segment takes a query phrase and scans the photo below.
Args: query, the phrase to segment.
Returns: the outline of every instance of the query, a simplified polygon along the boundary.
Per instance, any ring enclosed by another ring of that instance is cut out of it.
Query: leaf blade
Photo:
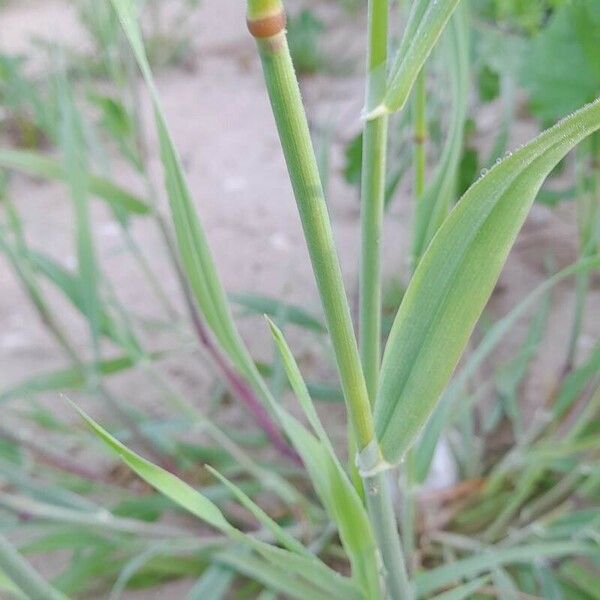
[[[381,381],[375,408],[376,431],[386,460],[395,463],[400,460],[426,423],[463,352],[472,331],[492,292],[511,247],[546,176],[562,157],[580,141],[600,127],[600,102],[598,101],[572,115],[507,158],[471,187],[456,206],[437,233],[421,260],[397,314],[384,354]]]

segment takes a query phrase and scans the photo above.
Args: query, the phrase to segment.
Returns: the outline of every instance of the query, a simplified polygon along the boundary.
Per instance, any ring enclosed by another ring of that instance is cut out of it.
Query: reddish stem
[[[185,289],[185,296],[186,302],[196,334],[198,338],[222,373],[230,389],[245,405],[258,425],[265,433],[271,441],[276,449],[280,451],[284,456],[299,466],[303,464],[301,458],[287,442],[260,400],[256,396],[253,390],[248,384],[237,372],[214,343],[202,320],[192,300],[186,284]]]

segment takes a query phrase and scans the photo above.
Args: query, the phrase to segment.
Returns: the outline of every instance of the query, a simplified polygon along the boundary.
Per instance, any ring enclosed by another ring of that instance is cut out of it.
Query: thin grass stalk
[[[12,228],[16,241],[17,251],[14,250],[0,238],[0,248],[8,258],[29,296],[42,323],[46,326],[68,358],[89,378],[90,370],[81,359],[78,353],[71,343],[67,335],[62,329],[45,300],[42,290],[39,285],[28,257],[29,250],[21,230],[19,218],[13,205],[7,199],[6,203]],[[91,386],[112,406],[124,426],[129,430],[136,441],[146,452],[168,470],[175,472],[175,464],[143,434],[136,421],[129,416],[122,408],[119,402],[114,399],[106,389],[101,380],[94,376],[90,381]],[[49,456],[44,455],[48,461]]]
[[[253,416],[255,420],[281,454],[291,460],[296,464],[300,464],[299,457],[286,441],[260,398],[268,405],[272,405],[274,401],[249,355],[241,358],[247,369],[241,373],[228,359],[220,346],[213,339],[192,298],[192,291],[183,270],[170,227],[158,208],[158,196],[148,170],[148,144],[146,131],[140,109],[141,105],[138,80],[133,76],[135,69],[134,53],[125,50],[124,44],[122,49],[123,55],[122,60],[128,75],[127,79],[130,83],[131,108],[134,115],[136,144],[143,178],[155,222],[158,228],[167,252],[167,256],[173,268],[187,311],[193,331],[201,345],[207,352],[220,371],[232,393],[242,402]]]
[[[412,600],[414,593],[408,578],[405,559],[400,539],[396,517],[392,500],[390,471],[382,471],[371,476],[363,477],[366,489],[366,500],[368,512],[383,563],[383,575],[385,582],[385,597],[394,600]]]
[[[6,539],[0,533],[0,570],[5,573],[8,577],[27,597],[48,600],[66,600],[66,596],[55,589],[40,576]]]
[[[353,327],[321,181],[298,84],[289,52],[285,31],[285,17],[280,0],[248,0],[248,25],[251,33],[256,39],[263,67],[266,84],[297,204],[335,355],[354,440],[358,448],[367,500],[367,507],[384,564],[386,586],[392,599],[407,600],[413,597],[407,578],[391,497],[388,473],[380,470],[381,456],[374,434],[371,407]],[[375,128],[373,137],[380,146],[385,137]],[[375,31],[380,32],[388,17],[383,21],[378,17]],[[382,174],[378,171],[373,180],[379,189]],[[379,218],[379,209],[373,212],[375,226]],[[377,14],[384,8],[386,3],[378,3]]]
[[[181,280],[186,304],[193,326],[195,334],[221,373],[231,391],[250,411],[259,427],[263,430],[275,448],[284,456],[298,465],[302,464],[300,457],[288,443],[262,403],[255,394],[253,390],[237,372],[213,341],[197,310],[185,280]]]
[[[401,522],[401,538],[406,558],[406,569],[408,573],[412,575],[418,566],[417,564],[415,548],[416,546],[416,517],[417,513],[416,482],[416,453],[414,449],[411,449],[403,466],[401,477],[402,502],[400,518]]]
[[[361,242],[359,308],[359,341],[362,366],[370,402],[374,403],[377,392],[381,359],[381,248],[382,230],[385,201],[388,122],[387,113],[364,123],[361,186]],[[408,599],[412,596],[392,499],[392,483],[389,472],[385,471],[365,480],[367,506],[383,562],[386,591],[391,598]],[[386,91],[389,4],[387,0],[370,0],[368,4],[368,39],[365,114],[369,113],[383,102]]]
[[[287,43],[283,7],[280,0],[248,0],[248,27],[256,39],[265,77],[266,84],[297,204],[335,355],[350,421],[359,450],[365,448],[375,437],[370,405],[352,322],[322,185],[299,88]]]
[[[419,74],[415,83],[413,104],[414,146],[413,158],[414,162],[414,191],[415,201],[419,201],[425,191],[426,181],[426,150],[427,130],[426,109],[427,105],[426,84],[426,67],[424,66]]]
[[[363,137],[361,192],[361,247],[360,270],[359,341],[362,365],[370,401],[374,402],[377,389],[381,358],[381,249],[382,227],[385,198],[388,121],[387,114],[365,122]],[[370,0],[368,7],[368,20],[369,24],[368,43],[366,97],[365,113],[368,113],[382,102],[385,95],[388,33],[388,0]]]

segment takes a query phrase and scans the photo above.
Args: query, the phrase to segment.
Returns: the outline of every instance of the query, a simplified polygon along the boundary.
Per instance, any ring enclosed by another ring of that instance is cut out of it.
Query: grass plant
[[[114,83],[130,82],[126,98],[93,95],[92,103],[104,111],[103,127],[143,182],[144,194],[135,193],[98,173],[89,132],[72,83],[59,61],[52,88],[56,117],[45,132],[60,152],[52,158],[36,149],[0,149],[0,167],[63,184],[72,201],[76,266],[68,269],[29,242],[17,205],[5,196],[0,249],[69,366],[33,376],[0,393],[7,424],[0,425],[0,590],[10,597],[44,599],[88,597],[111,585],[110,600],[120,598],[128,587],[148,587],[173,578],[195,578],[187,598],[288,598],[324,600],[391,600],[536,597],[572,600],[595,598],[600,560],[600,471],[599,467],[600,351],[597,343],[583,360],[577,354],[591,277],[598,268],[598,140],[600,101],[590,102],[493,164],[458,198],[471,72],[469,4],[458,0],[414,0],[406,10],[406,25],[398,44],[392,41],[389,0],[368,0],[365,92],[360,157],[360,250],[358,318],[354,324],[322,179],[287,39],[285,10],[282,0],[247,0],[247,26],[254,39],[321,302],[322,315],[268,297],[226,294],[165,116],[139,24],[139,5],[133,0],[106,1],[96,35]],[[578,148],[580,237],[578,261],[549,276],[505,316],[472,337],[523,224],[545,181],[573,148]],[[382,240],[385,209],[398,184],[388,151],[398,123],[408,128],[413,120],[413,200],[408,283],[387,332],[382,325]],[[519,410],[518,393],[547,326],[554,288],[575,276],[576,302],[566,360],[568,366],[551,395],[527,423]],[[96,198],[106,204],[119,224],[124,244],[166,315],[152,323],[124,307],[98,257],[90,205]],[[189,353],[189,346],[202,348],[230,393],[250,411],[256,427],[240,433],[217,424],[223,394],[217,388],[214,412],[200,409],[175,387],[161,361]],[[331,388],[306,380],[284,333],[289,323],[330,344],[339,381]],[[171,221],[162,216],[149,172],[146,134],[135,106],[140,94],[132,67],[136,63],[150,98]],[[86,393],[113,413],[116,424],[104,428],[75,397],[73,405],[87,428],[70,428],[35,399],[42,393]],[[161,393],[169,418],[147,418],[112,391],[111,378],[137,371]],[[133,219],[151,219],[158,231],[181,297],[168,295],[130,230]],[[270,366],[256,363],[238,329],[233,306],[265,316],[277,357]],[[518,357],[479,386],[482,364],[534,308]],[[68,445],[98,443],[111,450],[138,479],[107,475],[98,465],[76,463]],[[423,491],[437,450],[444,441],[451,447],[460,481],[450,489]],[[431,116],[438,107],[430,89],[434,55],[450,80],[443,140],[436,147]],[[499,450],[480,432],[496,427],[499,417],[484,413],[478,400],[492,387],[502,399],[495,408],[508,418],[515,443]],[[86,356],[82,356],[44,290],[51,284],[87,326]],[[316,397],[343,398],[348,425],[346,445],[341,449],[320,417]],[[70,565],[49,583],[32,570],[27,554],[68,550]],[[53,449],[7,423],[27,419],[61,442]],[[146,335],[158,329],[172,333],[170,346],[151,348]],[[159,522],[169,512],[198,518],[181,526]],[[247,452],[252,445],[276,449],[280,461]],[[289,389],[297,399],[297,412],[287,409],[280,396]],[[107,32],[100,26],[118,21],[123,33]],[[10,106],[21,120],[23,100]],[[36,532],[23,542],[15,533]]]

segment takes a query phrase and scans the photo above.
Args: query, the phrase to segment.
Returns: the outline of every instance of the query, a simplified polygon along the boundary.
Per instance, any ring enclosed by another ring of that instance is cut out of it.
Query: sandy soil
[[[158,84],[174,139],[179,148],[194,197],[227,290],[265,293],[318,310],[318,300],[292,196],[252,42],[245,29],[242,1],[204,0],[193,20],[193,68],[173,68],[159,73]],[[358,205],[355,191],[344,183],[341,176],[343,142],[358,130],[362,93],[361,74],[334,77],[322,74],[303,80],[303,89],[312,121],[336,131],[331,151],[330,208],[348,289],[355,299],[358,261]],[[577,239],[573,206],[565,206],[554,211],[536,205],[519,239],[488,309],[491,317],[503,315],[544,278],[544,259],[552,256],[556,268],[566,266],[576,258]],[[28,374],[62,364],[62,359],[4,261],[0,263],[0,388],[11,385]],[[30,242],[68,264],[74,264],[72,211],[64,187],[13,177],[10,191],[23,217]],[[29,50],[32,36],[51,38],[85,48],[86,42],[71,4],[60,0],[19,0],[2,9],[1,51],[22,52]],[[523,390],[523,409],[530,414],[552,390],[563,365],[574,300],[570,283],[556,288],[547,331]],[[96,239],[104,272],[109,273],[122,303],[146,316],[160,316],[161,310],[133,266],[106,208],[95,202]],[[401,278],[404,273],[410,208],[407,201],[408,182],[386,221],[385,266],[386,278]],[[177,295],[177,288],[152,225],[139,219],[133,231],[168,292]],[[193,356],[176,365],[181,389],[199,401],[212,375]],[[600,292],[596,279],[589,298],[580,354],[583,358],[600,334]],[[121,396],[143,398],[143,406],[155,411],[157,395],[141,376],[131,375],[116,382]],[[291,339],[295,352],[302,357],[305,365],[322,375],[332,372],[307,336],[291,331]],[[240,321],[242,333],[257,356],[269,357],[270,349],[265,327],[259,319]],[[74,340],[85,340],[85,328],[80,318],[48,290]],[[478,144],[488,146],[497,125],[496,107],[490,106],[477,116],[481,127]],[[360,50],[360,38],[344,45],[346,30],[332,26],[333,46],[351,60]],[[510,360],[524,333],[517,331],[496,355],[498,361]],[[535,127],[526,121],[518,123],[511,143],[514,147],[535,133]],[[130,594],[130,598],[182,597],[185,582],[164,592]],[[117,181],[136,186],[133,176],[117,160],[111,173]],[[335,20],[336,8],[329,4],[318,8],[330,26]],[[156,145],[152,139],[152,162],[158,172]]]

